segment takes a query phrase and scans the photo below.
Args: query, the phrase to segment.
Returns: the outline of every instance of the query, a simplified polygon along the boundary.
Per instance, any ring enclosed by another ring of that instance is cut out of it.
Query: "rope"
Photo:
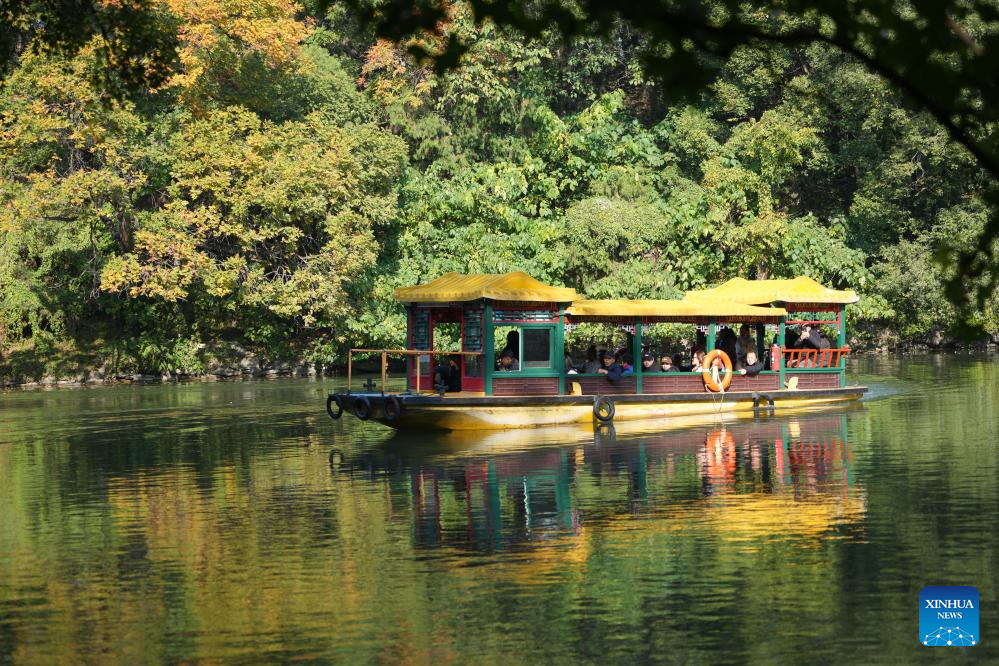
[[[721,410],[723,406],[726,391],[723,385],[718,367],[712,367],[710,371],[712,379],[719,387],[720,400],[716,402],[714,398],[714,392],[710,392],[711,394],[713,404],[715,407],[715,413],[718,420],[721,421]]]

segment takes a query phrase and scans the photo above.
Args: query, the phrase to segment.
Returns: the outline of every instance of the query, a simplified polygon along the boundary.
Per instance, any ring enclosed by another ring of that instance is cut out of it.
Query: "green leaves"
[[[159,88],[143,90],[134,102],[118,101],[91,77],[103,56],[87,49],[75,58],[21,54],[0,88],[0,318],[7,340],[117,339],[152,368],[191,358],[192,341],[238,340],[281,353],[331,360],[346,344],[400,345],[405,329],[392,287],[428,280],[447,272],[525,271],[550,283],[570,285],[593,297],[668,298],[733,277],[788,277],[801,274],[862,293],[861,316],[915,337],[965,321],[995,332],[999,324],[989,292],[991,258],[975,243],[997,224],[991,179],[945,122],[907,106],[904,95],[861,61],[905,44],[907,25],[891,12],[870,15],[892,30],[874,42],[866,25],[844,33],[853,8],[820,2],[821,12],[803,19],[795,2],[784,15],[725,2],[709,6],[633,3],[593,15],[600,3],[534,5],[537,13],[505,5],[447,5],[444,22],[401,43],[379,40],[341,4],[307,22],[287,0],[225,4],[173,1],[182,57]],[[927,36],[928,73],[972,71],[979,61]],[[975,43],[990,45],[992,28],[965,7],[953,15]],[[410,47],[463,56],[446,71],[410,57]],[[971,280],[936,259],[973,256],[981,276]],[[945,283],[976,306],[963,311],[944,303]],[[416,30],[440,5],[413,13],[407,29]],[[640,10],[652,16],[648,24],[620,19]],[[827,42],[859,44],[856,58]],[[986,143],[990,128],[962,124]],[[673,68],[673,84],[665,85],[660,68]],[[529,37],[507,27],[529,22]]]

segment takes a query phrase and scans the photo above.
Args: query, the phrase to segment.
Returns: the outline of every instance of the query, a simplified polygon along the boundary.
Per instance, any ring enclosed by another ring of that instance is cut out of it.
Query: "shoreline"
[[[65,388],[70,389],[108,387],[132,385],[156,385],[190,383],[203,383],[310,378],[317,379],[346,377],[346,365],[327,366],[308,363],[275,362],[261,367],[250,368],[227,366],[221,366],[202,373],[168,373],[158,374],[131,372],[103,373],[100,368],[80,369],[71,376],[58,377],[51,374],[41,378],[11,379],[0,374],[0,391],[55,389]],[[917,356],[976,357],[988,357],[999,353],[999,344],[984,344],[960,346],[945,349],[921,348],[911,348],[903,350],[885,350],[872,348],[855,352],[853,356],[876,357],[896,357],[900,358]],[[374,376],[380,374],[377,364],[354,364],[354,376]],[[390,373],[403,372],[402,367],[390,367]]]

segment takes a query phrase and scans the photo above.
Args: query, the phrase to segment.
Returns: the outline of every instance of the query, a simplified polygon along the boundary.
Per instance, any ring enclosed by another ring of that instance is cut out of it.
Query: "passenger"
[[[785,330],[784,341],[782,347],[783,350],[788,350],[795,349],[798,341],[798,336],[793,328],[789,326]]]
[[[736,363],[738,367],[743,367],[746,363],[746,359],[747,353],[751,350],[756,350],[756,342],[750,333],[750,328],[747,324],[743,324],[740,328],[740,332],[736,344],[736,358],[732,360]]]
[[[795,344],[795,347],[801,349],[821,349],[821,338],[817,330],[808,324],[801,325],[798,339]]]
[[[678,367],[673,364],[673,359],[669,356],[663,356],[660,360],[659,371],[665,373],[674,372],[678,372]]]
[[[622,353],[619,362],[623,369],[623,375],[631,375],[635,373],[634,367],[634,363],[632,355],[628,353]]]
[[[504,349],[501,356],[499,364],[498,371],[503,372],[511,372],[520,371],[519,362],[511,349]]]
[[[441,363],[434,369],[433,380],[435,387],[444,385],[447,392],[461,392],[461,379],[460,358],[457,356],[449,356],[447,364]]]
[[[655,372],[655,358],[653,354],[649,353],[642,354],[642,372],[645,373]]]
[[[601,366],[596,347],[591,345],[587,350],[586,355],[586,360],[581,367],[581,372],[585,374],[596,374]]]
[[[829,343],[821,337],[818,328],[807,324],[803,324],[800,330],[799,338],[795,346],[798,349],[820,350],[826,347]],[[815,367],[817,358],[817,354],[807,354],[802,356],[797,366],[802,368]]]
[[[505,349],[513,352],[515,356],[520,348],[520,333],[517,329],[508,331],[506,341]]]
[[[567,374],[577,374],[578,370],[574,361],[569,353],[566,353],[564,357],[564,368]]]
[[[758,360],[756,351],[748,351],[746,355],[745,364],[739,371],[740,374],[750,376],[757,376],[763,369],[764,365],[762,361]]]
[[[696,348],[692,356],[692,364],[690,370],[692,372],[702,372],[705,368],[701,365],[706,354],[703,348]]]
[[[620,379],[623,373],[623,367],[615,361],[614,355],[607,349],[602,355],[602,367],[598,369],[597,373],[606,375],[609,382],[616,383]]]
[[[719,333],[717,339],[716,348],[725,352],[733,363],[737,360],[736,345],[737,341],[737,337],[733,330],[726,325]]]

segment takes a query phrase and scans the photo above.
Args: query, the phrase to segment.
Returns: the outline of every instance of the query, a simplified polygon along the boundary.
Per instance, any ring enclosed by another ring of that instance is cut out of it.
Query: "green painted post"
[[[564,309],[560,308],[558,320],[554,338],[555,342],[555,361],[559,376],[558,383],[558,391],[559,395],[564,395],[566,390],[565,346],[564,337],[564,324],[565,320]]]
[[[643,367],[641,360],[642,348],[642,325],[641,320],[636,320],[633,353],[634,365],[636,380],[636,393],[640,394],[643,393],[642,375]]]
[[[484,378],[484,392],[487,396],[492,395],[492,385],[495,359],[493,359],[494,349],[493,310],[491,304],[487,301],[485,305],[484,316],[483,368]]]
[[[410,305],[405,305],[406,317],[406,348],[410,348],[412,343],[412,313]],[[407,389],[413,388],[415,384],[411,382],[411,378],[414,368],[413,356],[407,354],[405,357],[406,365],[406,385]]]
[[[716,333],[716,326],[715,319],[712,317],[709,322],[709,329],[707,339],[707,351],[709,352],[715,349]]]
[[[839,321],[838,346],[841,349],[846,346],[846,304],[840,304],[839,313],[838,317]],[[845,357],[841,354],[839,362],[840,368],[840,386],[846,386],[845,371]]]
[[[781,316],[779,320],[778,337],[778,345],[781,352],[776,360],[777,366],[779,373],[779,388],[783,389],[785,385],[785,365],[784,361],[785,329],[785,317]],[[772,359],[772,369],[773,367],[773,361]]]
[[[766,329],[765,324],[759,323],[756,327],[757,357],[761,362],[764,357]]]

